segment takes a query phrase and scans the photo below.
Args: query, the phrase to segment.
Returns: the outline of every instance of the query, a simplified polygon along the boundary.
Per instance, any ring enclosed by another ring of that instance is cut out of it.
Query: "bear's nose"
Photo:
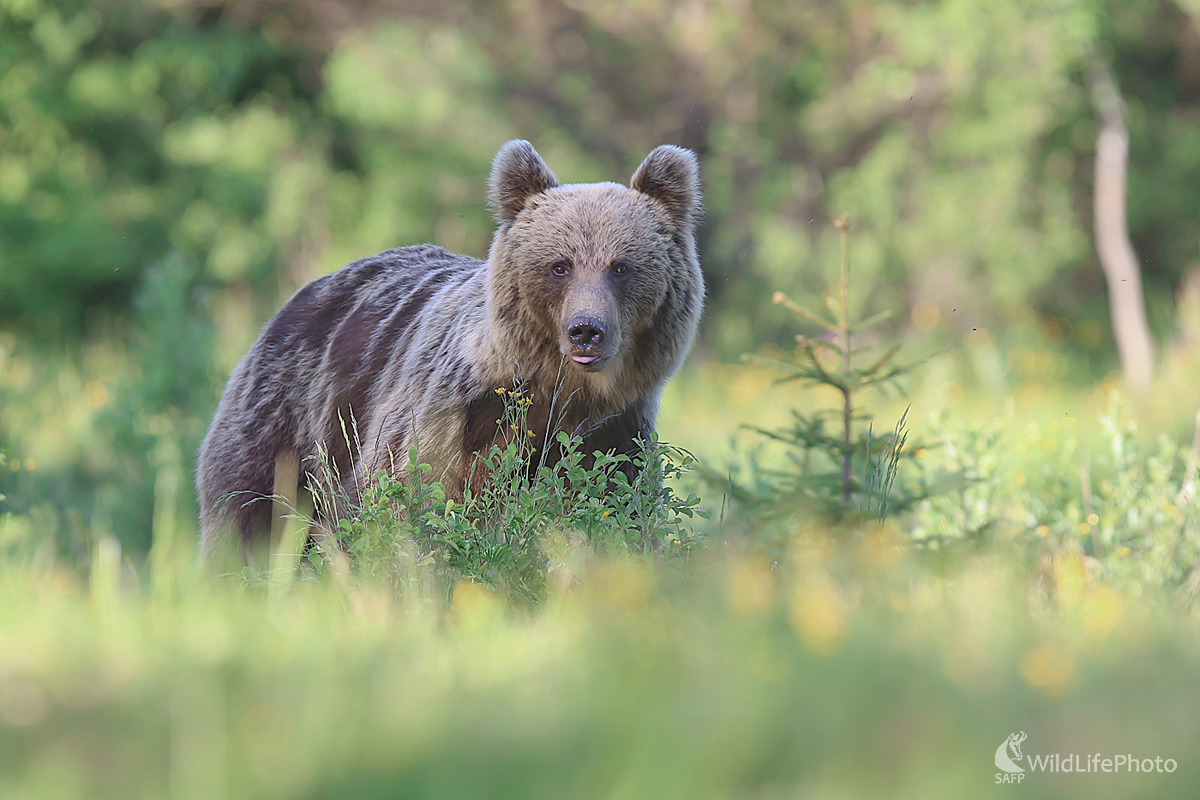
[[[600,320],[593,318],[575,318],[568,329],[568,334],[572,344],[580,347],[597,346],[601,343],[604,337],[604,327]]]

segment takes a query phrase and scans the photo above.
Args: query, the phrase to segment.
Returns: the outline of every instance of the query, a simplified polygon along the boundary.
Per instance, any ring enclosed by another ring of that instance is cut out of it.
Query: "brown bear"
[[[633,174],[629,188],[613,183],[562,185],[528,141],[511,141],[494,157],[488,197],[498,223],[486,262],[427,245],[394,249],[350,264],[301,288],[270,321],[230,378],[201,450],[197,476],[203,551],[210,553],[223,542],[247,548],[263,543],[272,526],[271,494],[278,491],[277,464],[292,460],[302,485],[334,480],[352,508],[363,479],[379,471],[402,472],[412,443],[451,493],[462,493],[476,456],[500,437],[504,398],[496,390],[519,383],[530,404],[528,426],[538,450],[561,429],[582,436],[584,452],[635,452],[635,440],[652,433],[660,392],[690,350],[702,309],[704,285],[694,243],[701,198],[698,164],[692,152],[669,144],[655,148]]]

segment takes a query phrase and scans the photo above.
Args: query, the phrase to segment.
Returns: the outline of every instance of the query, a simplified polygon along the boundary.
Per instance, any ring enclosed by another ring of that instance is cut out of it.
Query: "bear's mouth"
[[[582,371],[587,372],[596,372],[602,369],[607,363],[607,359],[603,354],[593,350],[577,349],[571,348],[567,354],[576,367]]]
[[[575,366],[579,368],[584,372],[598,372],[601,367],[604,367],[605,357],[601,355],[592,353],[571,353],[571,361],[575,361]]]

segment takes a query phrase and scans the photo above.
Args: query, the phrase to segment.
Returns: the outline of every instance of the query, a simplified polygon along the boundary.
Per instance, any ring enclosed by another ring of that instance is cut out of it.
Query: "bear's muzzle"
[[[606,323],[598,317],[591,315],[577,315],[570,320],[566,330],[568,345],[565,352],[580,369],[588,372],[597,371],[603,367],[607,360],[604,345],[606,341]]]

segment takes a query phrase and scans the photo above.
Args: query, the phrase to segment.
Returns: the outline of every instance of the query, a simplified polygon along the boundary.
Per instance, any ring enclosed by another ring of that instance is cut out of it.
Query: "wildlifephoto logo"
[[[995,757],[995,764],[997,768],[1008,774],[1006,778],[1011,778],[1016,775],[1015,781],[1019,783],[1023,776],[1025,769],[1014,762],[1022,760],[1021,744],[1028,736],[1023,732],[1009,735],[996,750]],[[1012,782],[1011,780],[997,781],[998,782]]]
[[[995,774],[995,784],[1021,783],[1028,772],[1081,773],[1146,772],[1173,773],[1179,766],[1174,759],[1158,757],[1152,758],[1137,758],[1130,754],[1106,756],[1102,754],[1023,754],[1021,745],[1028,738],[1024,731],[1008,735],[995,751],[994,764],[1000,771]],[[1026,766],[1016,763],[1024,760]]]

